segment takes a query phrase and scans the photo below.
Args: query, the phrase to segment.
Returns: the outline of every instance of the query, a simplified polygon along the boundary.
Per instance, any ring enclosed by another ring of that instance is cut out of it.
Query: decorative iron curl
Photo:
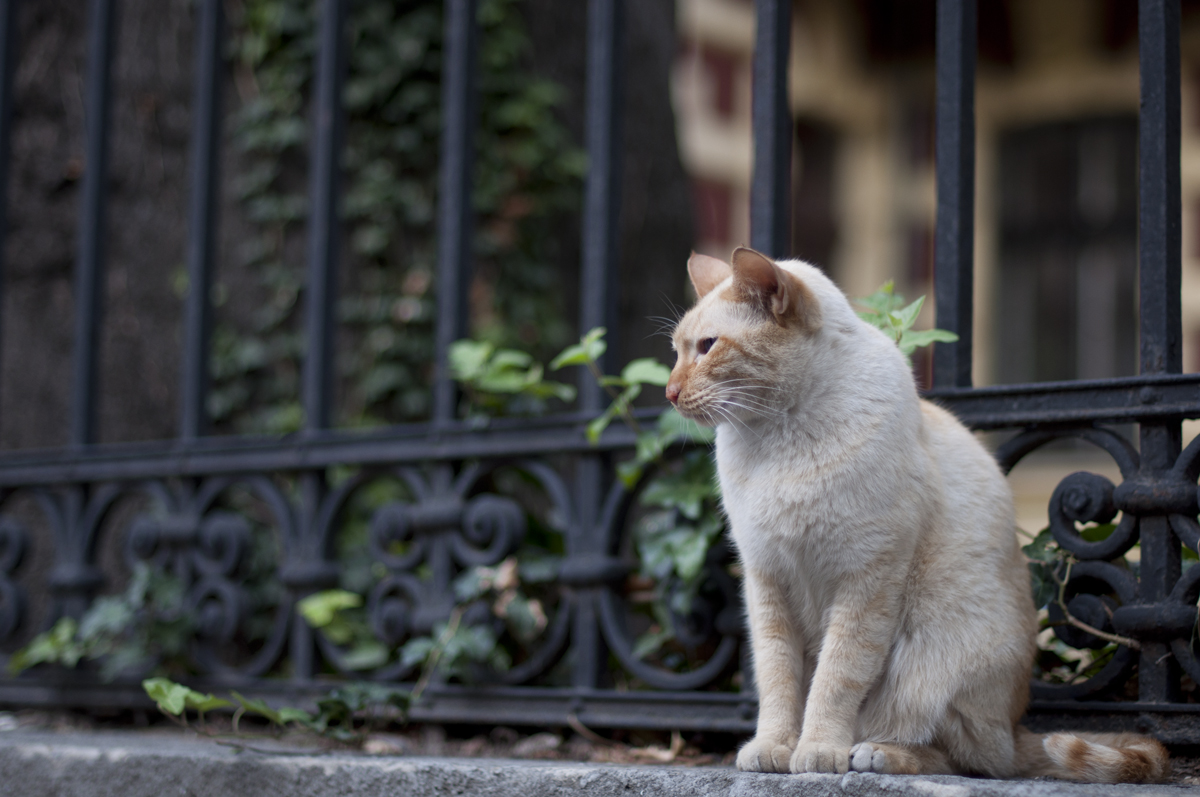
[[[194,562],[198,571],[206,576],[228,578],[232,576],[238,567],[249,542],[250,530],[248,522],[241,516],[231,512],[214,512],[201,522],[195,548]]]
[[[1114,485],[1104,476],[1086,472],[1075,472],[1063,479],[1054,491],[1049,506],[1049,522],[1054,538],[1062,548],[1085,560],[1107,560],[1123,555],[1138,541],[1138,524],[1136,516],[1126,513],[1113,531],[1106,539],[1094,542],[1084,539],[1076,528],[1076,523],[1108,523],[1116,516],[1117,509],[1113,501]]]
[[[426,558],[426,540],[415,535],[410,516],[410,504],[399,502],[390,502],[377,509],[371,517],[369,525],[369,544],[372,552],[391,571],[407,571],[415,567]],[[392,552],[392,544],[409,543],[409,549],[400,555]]]
[[[368,616],[372,630],[379,639],[390,646],[397,646],[409,636],[413,628],[413,612],[420,600],[420,585],[415,576],[408,574],[392,574],[377,583],[371,592],[368,601]]]
[[[1118,491],[1107,478],[1097,474],[1077,472],[1068,476],[1058,485],[1051,499],[1049,513],[1051,530],[1059,545],[1082,560],[1104,560],[1123,555],[1138,541],[1138,524],[1136,515],[1124,513],[1118,526],[1104,541],[1091,542],[1082,538],[1075,526],[1076,521],[1105,523],[1112,520],[1116,512],[1114,493]],[[1080,439],[1103,450],[1114,459],[1126,483],[1134,480],[1139,472],[1140,459],[1136,450],[1128,440],[1107,428],[1094,427],[1078,429],[1034,430],[1021,433],[1001,446],[995,454],[1002,471],[1007,474],[1023,458],[1037,449],[1057,440],[1067,438]]]
[[[1176,584],[1166,603],[1173,608],[1184,618],[1190,617],[1193,630],[1192,634],[1175,636],[1170,642],[1172,653],[1183,669],[1200,684],[1200,664],[1193,646],[1197,616],[1197,605],[1200,600],[1200,567],[1194,566],[1186,571]]]
[[[673,672],[645,662],[633,655],[633,643],[625,621],[625,600],[617,593],[615,570],[597,581],[596,601],[601,634],[612,653],[626,670],[652,687],[673,690],[690,690],[709,684],[728,668],[738,654],[742,626],[738,585],[720,566],[729,555],[727,546],[717,544],[709,552],[705,567],[723,600],[720,605],[699,605],[706,600],[698,595],[691,614],[685,618],[674,614],[671,618],[677,637],[685,646],[694,647],[717,635],[721,638],[709,660],[696,669],[685,673]],[[604,538],[612,551],[617,549],[621,529],[625,528],[637,493],[625,489],[617,480],[606,497],[601,522]],[[640,484],[645,485],[648,480],[645,476]]]
[[[211,644],[224,645],[232,642],[243,619],[244,613],[244,605],[240,588],[228,581],[219,577],[201,581],[191,592],[189,602],[192,613],[198,620],[198,637]]]
[[[1115,609],[1136,603],[1138,591],[1137,580],[1129,571],[1111,563],[1098,561],[1084,561],[1072,565],[1069,580],[1064,590],[1064,601],[1072,615],[1101,631],[1112,626],[1104,607],[1112,601],[1106,593],[1115,593],[1120,606],[1109,606]],[[1111,658],[1095,675],[1080,683],[1056,685],[1034,680],[1031,686],[1032,697],[1042,699],[1074,699],[1101,695],[1114,689],[1129,678],[1137,661],[1136,651],[1121,644]],[[1094,635],[1065,624],[1055,627],[1055,635],[1072,647],[1098,649],[1106,643]],[[1051,603],[1051,617],[1064,621],[1061,609]]]
[[[537,643],[537,647],[522,661],[506,671],[481,673],[480,678],[494,684],[513,685],[525,683],[548,670],[558,662],[568,643],[573,615],[571,601],[561,596],[556,602],[542,605],[549,617],[548,623]],[[533,460],[521,460],[512,465],[535,480],[549,501],[549,524],[562,534],[571,527],[575,512],[569,490],[558,472],[544,463]],[[513,549],[518,546],[526,531],[526,519],[522,511],[519,534],[515,535],[511,544]],[[481,470],[472,475],[477,478],[485,471]],[[497,545],[494,537],[489,550]],[[494,560],[499,561],[506,554],[502,554]],[[561,576],[557,584],[563,585]]]
[[[187,553],[188,565],[199,578],[189,593],[189,601],[199,620],[196,644],[192,645],[192,656],[203,673],[224,676],[251,677],[265,674],[281,656],[289,635],[291,612],[287,603],[276,608],[272,627],[261,647],[244,663],[233,665],[221,659],[218,649],[234,641],[249,612],[245,592],[235,579],[249,545],[252,532],[248,521],[239,514],[213,508],[219,497],[235,485],[242,485],[267,507],[286,562],[289,551],[296,547],[296,512],[291,502],[271,479],[264,476],[235,477],[221,476],[204,480],[184,502],[185,511],[193,520],[192,541]],[[279,574],[282,581],[286,578],[287,564]]]
[[[28,534],[22,525],[10,517],[0,517],[0,642],[6,641],[18,631],[24,619],[25,607],[25,598],[24,591],[13,579],[13,575],[22,562],[28,548]]]
[[[1189,490],[1193,492],[1196,502],[1200,505],[1200,486],[1192,487],[1200,476],[1200,437],[1196,437],[1181,453],[1167,477],[1180,486],[1186,483]],[[1183,514],[1176,512],[1169,514],[1169,521],[1173,531],[1182,543],[1194,551],[1200,553],[1200,525],[1197,521],[1195,514]]]
[[[527,530],[527,522],[524,510],[514,499],[491,494],[483,494],[468,500],[463,514],[462,529],[451,536],[451,549],[456,560],[465,567],[495,565],[518,547]]]

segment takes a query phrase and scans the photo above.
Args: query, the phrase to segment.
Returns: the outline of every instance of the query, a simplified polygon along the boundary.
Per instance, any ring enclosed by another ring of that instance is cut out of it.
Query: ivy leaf
[[[929,345],[935,342],[955,342],[960,339],[958,335],[947,330],[936,329],[917,331],[908,330],[904,331],[898,344],[903,352],[908,355],[917,348]]]
[[[571,365],[584,365],[598,360],[606,350],[608,343],[603,339],[607,329],[603,327],[595,327],[582,337],[580,343],[567,348],[552,360],[549,367],[554,370]]]
[[[462,573],[459,577],[455,579],[452,585],[458,603],[467,603],[479,597],[488,591],[490,585],[484,578],[480,568],[474,567]]]
[[[653,358],[642,358],[631,361],[622,371],[621,378],[628,384],[648,384],[660,386],[666,386],[669,381],[671,370]]]
[[[1060,554],[1050,528],[1045,528],[1037,534],[1034,540],[1021,548],[1022,553],[1029,559],[1040,562],[1054,562],[1058,560]]]
[[[218,708],[229,707],[233,705],[231,701],[217,697],[210,693],[204,694],[188,689],[185,699],[187,707],[194,709],[202,713]]]
[[[645,467],[641,459],[634,459],[618,463],[616,466],[616,471],[619,479],[624,487],[629,490],[634,489],[644,473]]]
[[[1040,608],[1046,606],[1057,598],[1059,587],[1052,575],[1056,566],[1045,562],[1035,561],[1027,563],[1030,572],[1034,603],[1035,607]]]
[[[697,533],[687,535],[678,541],[674,553],[675,570],[684,582],[691,582],[695,580],[703,567],[709,546],[709,542],[705,535]]]
[[[290,722],[296,722],[301,724],[308,725],[313,722],[313,715],[301,709],[293,707],[284,707],[278,710],[281,725]]]
[[[504,606],[503,615],[516,637],[523,642],[529,642],[536,638],[546,625],[546,616],[540,601],[528,598],[518,592]]]
[[[876,318],[889,313],[904,303],[903,297],[894,294],[894,280],[888,280],[874,293],[866,297],[860,297],[853,300],[855,304],[868,309],[870,313],[859,313],[860,317],[870,322],[871,318],[863,317],[868,315]]]
[[[589,442],[593,445],[598,444],[600,438],[604,431],[618,413],[619,409],[615,401],[599,416],[587,424],[586,431],[586,436]]]
[[[75,639],[78,625],[74,618],[64,617],[59,619],[51,629],[38,635],[27,645],[12,655],[8,663],[8,669],[11,674],[16,674],[37,664],[61,662],[72,667],[82,655],[82,649]]]
[[[1084,539],[1090,542],[1098,542],[1107,539],[1115,529],[1117,525],[1110,523],[1092,526],[1088,526],[1080,530],[1080,536]]]
[[[921,296],[915,301],[906,307],[892,313],[896,321],[896,325],[900,330],[905,331],[911,328],[916,321],[924,302],[925,297]]]
[[[311,627],[320,629],[330,625],[334,620],[337,612],[345,609],[361,607],[363,603],[363,597],[355,593],[339,589],[334,589],[314,593],[300,600],[297,604],[297,610]]]
[[[642,660],[660,650],[664,644],[674,638],[673,631],[669,628],[658,628],[640,636],[633,647],[632,654],[635,659]]]
[[[417,637],[411,639],[403,645],[400,651],[400,658],[403,665],[407,667],[424,662],[435,646],[434,640],[430,637]]]
[[[531,356],[524,352],[508,349],[502,349],[495,352],[491,360],[491,366],[497,370],[508,369],[523,369],[529,367],[533,361]]]
[[[341,657],[342,666],[351,671],[360,671],[374,669],[381,666],[387,662],[389,655],[389,649],[380,642],[372,640],[359,643],[352,648]]]
[[[460,381],[470,381],[482,374],[484,365],[495,350],[491,343],[480,341],[460,340],[451,344],[448,354],[448,360],[453,378]]]
[[[159,677],[144,680],[141,685],[149,697],[153,700],[161,711],[172,716],[178,716],[182,714],[187,702],[187,695],[191,690],[166,678]]]
[[[272,723],[278,725],[284,725],[285,721],[279,711],[274,709],[269,706],[261,699],[248,699],[236,691],[231,691],[231,695],[240,705],[246,713],[255,714],[263,717]]]

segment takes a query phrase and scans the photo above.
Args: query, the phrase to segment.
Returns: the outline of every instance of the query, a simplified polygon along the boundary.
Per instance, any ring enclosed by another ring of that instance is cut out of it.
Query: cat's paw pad
[[[850,760],[850,768],[855,771],[864,772],[887,773],[889,769],[888,755],[885,749],[876,746],[868,742],[855,745],[849,752]]]
[[[849,748],[841,746],[815,742],[800,742],[791,757],[790,770],[794,773],[832,773],[845,774],[849,769]]]
[[[793,747],[774,739],[755,737],[740,750],[736,762],[737,768],[742,771],[763,772],[788,773]]]

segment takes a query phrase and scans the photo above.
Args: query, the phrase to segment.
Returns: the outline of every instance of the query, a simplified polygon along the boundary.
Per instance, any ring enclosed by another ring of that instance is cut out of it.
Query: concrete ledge
[[[177,734],[132,732],[63,733],[19,732],[0,733],[0,794],[69,797],[165,797],[170,794],[191,797],[274,797],[325,797],[331,795],[362,797],[579,797],[676,795],[736,797],[821,797],[1059,797],[1165,797],[1200,792],[1197,787],[1173,785],[1139,786],[1097,786],[1048,781],[1001,781],[948,777],[885,776],[868,774],[783,776],[740,773],[725,767],[626,766],[490,759],[378,757],[349,753],[283,755],[240,752],[203,740],[189,740]]]

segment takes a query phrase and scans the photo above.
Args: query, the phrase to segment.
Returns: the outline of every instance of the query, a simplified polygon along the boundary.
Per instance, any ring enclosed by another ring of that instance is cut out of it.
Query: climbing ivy
[[[342,333],[340,424],[373,425],[423,419],[429,414],[435,301],[436,207],[443,27],[440,0],[360,0],[347,18],[348,70],[343,102],[347,117],[342,214],[345,228],[343,297],[337,310]],[[244,271],[256,294],[253,313],[233,313],[215,330],[209,412],[219,429],[280,434],[300,427],[299,379],[305,349],[299,310],[304,288],[308,106],[315,53],[316,5],[308,0],[243,0],[234,6],[232,58],[239,103],[234,119],[233,140],[238,166],[234,185],[240,214],[252,233],[238,244],[234,266]],[[556,116],[564,89],[530,73],[525,64],[530,46],[518,0],[480,0],[479,122],[473,206],[478,218],[470,314],[474,337],[547,355],[561,346],[570,335],[557,296],[557,228],[577,207],[586,160]]]

